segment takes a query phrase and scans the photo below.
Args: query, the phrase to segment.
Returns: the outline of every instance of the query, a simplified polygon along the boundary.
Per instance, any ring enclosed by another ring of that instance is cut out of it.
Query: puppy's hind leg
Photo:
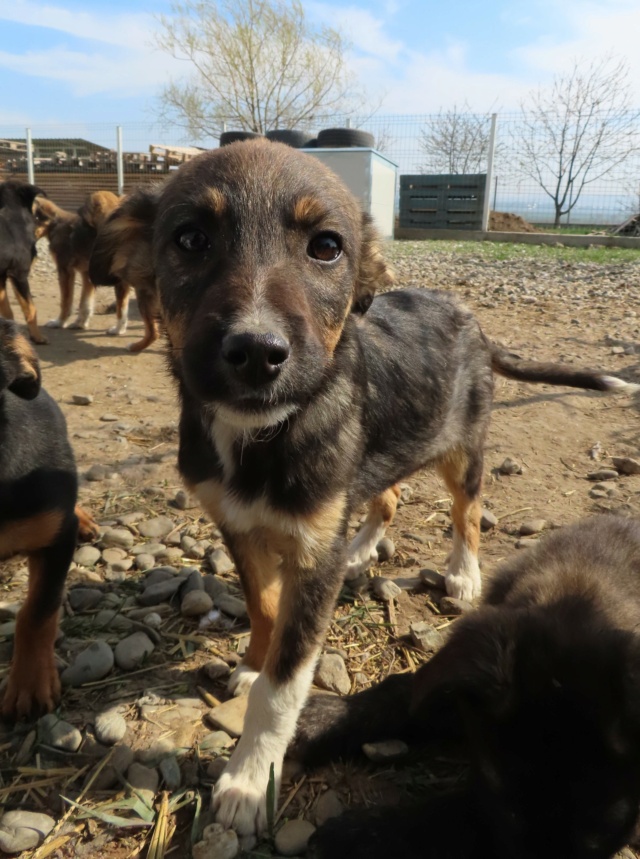
[[[0,279],[0,315],[6,319],[12,319],[14,318],[12,309],[9,302],[6,290],[6,279]]]
[[[446,576],[446,588],[449,595],[460,599],[471,600],[479,596],[481,591],[481,576],[478,562],[481,510],[480,500],[483,460],[482,449],[470,453],[462,449],[456,449],[438,464],[437,469],[443,478],[453,498],[451,513],[453,524],[453,547]]]
[[[68,327],[74,329],[87,329],[94,310],[95,298],[95,286],[91,281],[87,272],[81,272],[82,282],[82,287],[77,319]]]
[[[350,544],[348,551],[347,566],[345,577],[347,581],[355,579],[369,568],[372,563],[376,563],[378,559],[376,547],[385,534],[395,515],[400,494],[400,487],[396,484],[375,497],[370,503],[368,514],[364,523]]]
[[[64,328],[68,326],[68,321],[72,311],[73,300],[75,281],[75,272],[72,266],[65,268],[58,268],[58,278],[60,293],[60,313],[58,319],[53,319],[45,323],[46,327],[55,328]]]
[[[42,333],[37,322],[37,312],[32,298],[28,281],[26,278],[16,278],[14,281],[15,293],[23,312],[31,340],[37,344],[47,344],[48,340]]]
[[[108,335],[120,335],[126,333],[128,322],[128,313],[130,293],[130,286],[120,281],[115,285],[116,307],[116,324],[107,330]]]

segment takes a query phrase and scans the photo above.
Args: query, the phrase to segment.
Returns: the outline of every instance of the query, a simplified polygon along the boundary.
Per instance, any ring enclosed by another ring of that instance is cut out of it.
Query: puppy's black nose
[[[256,385],[263,384],[272,380],[277,376],[290,355],[290,345],[281,336],[271,333],[262,334],[242,333],[225,336],[222,345],[222,356],[227,365],[232,369],[234,373],[244,381]]]

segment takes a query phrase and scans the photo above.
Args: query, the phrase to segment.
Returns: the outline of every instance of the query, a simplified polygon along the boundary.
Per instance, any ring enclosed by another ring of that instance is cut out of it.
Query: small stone
[[[199,570],[194,568],[183,568],[182,575],[187,574],[186,580],[183,584],[181,590],[181,596],[184,597],[188,593],[192,591],[204,591],[204,585],[203,578]]]
[[[615,467],[619,474],[628,475],[635,475],[640,474],[640,461],[629,457],[612,457],[613,466]]]
[[[418,543],[422,545],[427,545],[429,541],[428,542],[428,538],[416,533],[406,531],[401,535],[404,537]]]
[[[282,856],[288,857],[292,857],[300,855],[304,853],[308,842],[315,830],[315,826],[306,820],[300,819],[288,820],[277,832],[274,841],[277,852]]]
[[[218,548],[211,552],[208,560],[214,574],[221,574],[229,572],[234,569],[234,563],[229,557],[223,549]]]
[[[101,632],[105,631],[110,635],[114,633],[129,632],[133,625],[132,620],[113,609],[104,609],[98,612],[93,619],[94,629]]]
[[[321,654],[317,665],[314,679],[314,683],[321,688],[334,692],[346,695],[351,691],[351,681],[345,665],[344,659],[340,655],[333,653]]]
[[[90,588],[79,587],[71,589],[68,593],[68,601],[73,611],[78,612],[86,611],[94,608],[100,603],[104,595],[102,591],[95,588]]]
[[[171,598],[178,590],[182,583],[182,579],[174,575],[171,579],[159,582],[148,587],[137,597],[139,604],[147,606],[153,606],[171,599]]]
[[[21,602],[0,601],[0,621],[11,620],[16,618],[21,606]]]
[[[105,641],[99,640],[94,642],[77,656],[72,664],[64,670],[61,676],[62,685],[77,686],[102,679],[112,670],[114,663],[114,655],[110,646]]]
[[[103,414],[100,418],[100,421],[105,422],[116,422],[120,419],[117,415],[110,413],[105,413],[107,414]]]
[[[143,623],[153,629],[158,629],[162,624],[162,619],[161,615],[156,612],[151,612],[143,617]]]
[[[204,615],[212,609],[213,605],[213,601],[209,595],[203,590],[192,590],[185,595],[181,603],[181,614],[185,617],[198,617]]]
[[[399,760],[407,755],[409,751],[408,745],[404,742],[400,740],[389,740],[375,743],[366,743],[362,745],[362,751],[368,759],[375,763],[390,763]]]
[[[159,566],[149,571],[145,577],[144,584],[145,588],[149,587],[158,583],[175,579],[177,572],[176,568],[172,566]]]
[[[410,625],[410,632],[411,638],[415,646],[420,648],[428,653],[437,651],[443,645],[444,641],[443,635],[429,623],[425,621],[415,622]]]
[[[235,741],[226,731],[219,730],[208,734],[200,741],[198,745],[201,752],[208,752],[218,754],[234,745]]]
[[[109,763],[99,772],[93,784],[93,789],[98,790],[106,790],[120,783],[120,777],[124,776],[134,759],[134,753],[130,747],[126,744],[118,744],[113,747],[110,753]]]
[[[16,621],[8,621],[0,625],[0,638],[13,638],[15,635],[16,625]]]
[[[506,475],[522,474],[523,470],[521,465],[518,461],[511,458],[507,457],[498,468],[499,473]]]
[[[481,514],[481,519],[480,524],[482,531],[488,531],[496,527],[498,523],[498,519],[493,512],[483,507]]]
[[[94,729],[96,738],[99,742],[109,746],[114,745],[122,740],[126,732],[127,728],[126,721],[122,715],[113,709],[101,712],[95,717],[94,724]]]
[[[193,845],[192,850],[192,855],[193,859],[236,859],[240,851],[240,845],[236,834],[232,829],[225,830],[221,824],[213,823],[205,828],[203,834],[203,840]]]
[[[145,518],[145,513],[142,511],[134,511],[127,514],[122,515],[117,517],[117,523],[124,526],[128,526],[136,523],[141,520]]]
[[[40,743],[55,748],[73,753],[77,751],[82,742],[82,736],[79,730],[69,723],[63,720],[53,712],[42,717],[38,722],[38,734]]]
[[[226,768],[228,761],[225,757],[217,757],[207,765],[206,777],[214,782],[218,780]]]
[[[0,819],[0,851],[7,853],[18,853],[38,847],[52,830],[55,825],[55,820],[48,815],[37,812],[15,810],[5,812]]]
[[[89,405],[93,403],[93,396],[89,395],[79,394],[73,394],[71,398],[72,404],[81,406],[85,406]]]
[[[102,553],[102,557],[105,562],[111,564],[117,561],[122,560],[127,557],[127,553],[124,549],[117,547],[110,547],[104,549]]]
[[[537,545],[539,541],[533,537],[524,537],[517,540],[515,546],[516,549],[525,549],[533,547]]]
[[[178,509],[183,510],[192,509],[198,507],[198,503],[193,499],[183,490],[178,490],[174,497],[174,504]]]
[[[180,540],[180,545],[183,551],[186,553],[198,542],[195,538],[188,535],[183,535]]]
[[[115,659],[117,666],[123,670],[132,670],[140,667],[155,648],[154,644],[144,632],[139,631],[132,634],[118,643],[115,649]]]
[[[242,695],[230,699],[209,711],[206,718],[209,723],[214,727],[224,731],[232,737],[237,737],[241,736],[244,726],[244,722],[247,706],[248,696]]]
[[[136,555],[135,560],[135,564],[137,569],[144,572],[152,568],[155,564],[155,558],[153,555],[145,553],[141,553]]]
[[[150,520],[143,521],[138,525],[138,529],[141,535],[147,538],[161,539],[167,536],[175,527],[174,521],[170,518],[161,516]]]
[[[228,677],[231,671],[230,666],[222,659],[215,657],[203,666],[203,671],[210,680],[215,681]]]
[[[229,594],[223,593],[218,595],[215,600],[215,606],[225,613],[233,617],[241,619],[248,617],[247,607],[244,601]]]
[[[185,553],[188,558],[195,560],[203,560],[206,556],[207,552],[211,545],[209,541],[198,541],[191,545],[188,551]]]
[[[117,574],[125,573],[130,570],[133,565],[133,560],[129,558],[125,558],[113,562],[111,565],[111,570],[116,576],[110,577],[107,571],[105,578],[112,580],[117,580],[119,581],[124,580],[124,576],[117,579]]]
[[[441,599],[439,605],[440,612],[444,615],[453,616],[459,616],[473,609],[473,605],[470,603],[464,600],[446,596]]]
[[[165,561],[170,563],[174,563],[181,560],[183,553],[182,548],[170,546],[155,555],[160,560]]]
[[[617,470],[609,468],[602,468],[587,474],[587,479],[594,481],[603,481],[614,480],[618,478],[619,474]]]
[[[229,592],[227,584],[212,574],[206,574],[203,578],[203,584],[205,592],[209,594],[215,602],[217,597],[221,594]]]
[[[101,559],[101,553],[99,549],[93,546],[88,545],[78,548],[75,552],[73,558],[74,562],[79,566],[90,567],[94,566]]]
[[[372,580],[372,589],[374,594],[380,599],[386,602],[389,602],[398,597],[402,590],[394,581],[388,578],[375,576]]]
[[[134,546],[131,550],[131,554],[136,555],[143,553],[154,555],[158,554],[167,548],[165,544],[157,542],[147,542]],[[174,572],[175,572],[175,568],[170,568]]]
[[[125,549],[132,549],[134,542],[134,537],[132,533],[126,529],[120,528],[109,528],[104,534],[101,540],[102,545],[106,548],[113,547],[119,547]]]
[[[158,764],[167,757],[175,755],[176,751],[176,745],[170,737],[165,737],[155,741],[149,746],[143,748],[138,751],[136,756],[138,760],[146,765],[154,765]],[[160,721],[152,715],[151,721]],[[146,719],[149,714],[145,714]],[[141,714],[143,712],[141,707]]]
[[[444,575],[432,569],[425,568],[420,571],[420,579],[423,585],[430,587],[446,590],[446,580]]]
[[[165,787],[168,791],[175,791],[180,787],[181,781],[181,771],[175,756],[170,756],[163,759],[159,765],[160,774]]]
[[[529,536],[540,533],[548,527],[548,523],[545,519],[537,519],[527,520],[520,525],[519,532],[520,536]]]
[[[138,762],[133,762],[129,767],[127,773],[127,780],[132,787],[141,790],[146,790],[155,795],[158,789],[159,783],[159,776],[158,771],[154,768],[148,767]]]
[[[316,826],[321,826],[328,820],[339,816],[344,812],[344,806],[335,790],[329,789],[320,796],[316,805],[314,818]]]
[[[99,464],[93,464],[85,473],[85,477],[88,481],[93,482],[99,482],[105,479],[108,473],[108,469],[104,466]]]
[[[378,557],[378,561],[381,563],[391,560],[395,556],[396,548],[394,543],[389,537],[385,537],[376,545],[376,550]]]

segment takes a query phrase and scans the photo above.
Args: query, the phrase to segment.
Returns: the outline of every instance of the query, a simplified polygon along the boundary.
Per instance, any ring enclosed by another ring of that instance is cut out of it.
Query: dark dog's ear
[[[35,398],[40,390],[41,378],[39,363],[37,356],[30,343],[18,330],[15,324],[6,320],[2,320],[0,328],[0,392],[7,389],[23,399],[29,400]]]
[[[446,644],[416,673],[411,710],[414,714],[428,713],[435,703],[442,704],[449,699],[456,708],[462,700],[470,707],[480,706],[488,713],[498,716],[510,708],[514,698],[513,679],[515,660],[516,620],[510,611],[501,607],[484,607],[459,621]]]
[[[370,306],[376,292],[379,288],[386,289],[394,284],[394,276],[382,254],[380,246],[380,240],[374,227],[370,215],[362,213],[362,244],[353,305],[353,311],[357,313],[364,313]]]
[[[46,192],[42,189],[35,185],[27,184],[22,184],[16,188],[18,199],[19,197],[21,203],[27,208],[31,210],[35,200],[38,196],[47,197]]]
[[[115,209],[99,229],[90,260],[89,275],[95,285],[114,285],[121,281],[135,285],[147,285],[155,281],[151,251],[153,228],[158,190],[142,188],[136,190]]]

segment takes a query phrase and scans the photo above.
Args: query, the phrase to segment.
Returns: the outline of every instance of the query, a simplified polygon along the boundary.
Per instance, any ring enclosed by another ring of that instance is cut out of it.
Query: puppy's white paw
[[[67,327],[73,330],[85,330],[88,328],[89,320],[79,317],[71,323]]]
[[[239,836],[247,837],[262,833],[267,828],[266,793],[267,784],[259,785],[242,773],[234,774],[224,771],[218,781],[212,795],[212,809],[216,816],[216,821],[226,828],[233,828]]]
[[[351,581],[358,578],[369,570],[371,566],[377,564],[378,560],[378,555],[376,549],[370,550],[367,547],[366,552],[355,552],[347,561],[345,575],[345,581]]]
[[[107,335],[117,336],[121,335],[125,333],[127,329],[127,321],[123,322],[119,322],[107,329]]]
[[[480,575],[471,575],[464,573],[447,573],[445,577],[446,590],[448,595],[454,598],[470,602],[480,596],[482,585]]]
[[[53,319],[46,322],[44,327],[53,328],[55,329],[64,327],[64,322],[60,318],[56,319]]]
[[[247,695],[256,679],[257,679],[260,673],[241,663],[232,674],[227,685],[228,690],[235,696]]]

